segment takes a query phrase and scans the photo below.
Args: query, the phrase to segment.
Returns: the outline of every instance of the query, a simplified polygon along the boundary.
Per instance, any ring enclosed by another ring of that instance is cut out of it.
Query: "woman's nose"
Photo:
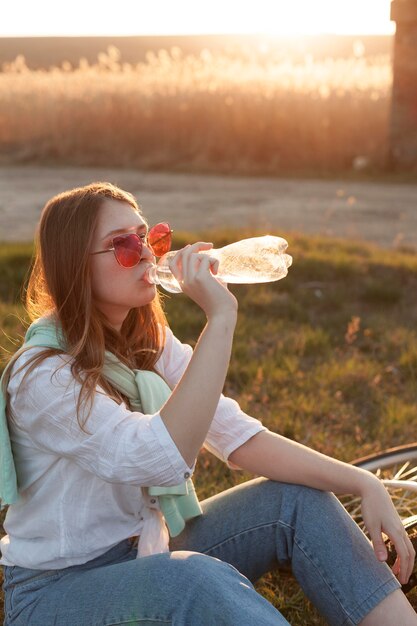
[[[144,244],[142,248],[142,255],[141,253],[142,259],[149,261],[154,261],[154,255],[150,247],[146,244]]]

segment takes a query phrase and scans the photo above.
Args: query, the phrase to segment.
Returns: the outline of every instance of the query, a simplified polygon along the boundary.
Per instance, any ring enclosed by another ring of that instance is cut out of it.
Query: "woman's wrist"
[[[382,484],[378,478],[372,473],[366,470],[353,466],[348,463],[343,463],[343,467],[339,467],[337,471],[335,466],[335,471],[330,485],[327,490],[332,491],[337,495],[343,495],[348,494],[358,496],[362,498],[367,494],[382,486]]]
[[[237,320],[237,311],[231,309],[229,310],[215,313],[207,316],[207,321],[210,326],[227,328],[233,330],[235,328]]]
[[[358,495],[362,497],[362,498],[371,491],[375,491],[375,489],[380,489],[383,485],[378,477],[374,474],[366,470],[359,469],[360,474],[358,477]]]

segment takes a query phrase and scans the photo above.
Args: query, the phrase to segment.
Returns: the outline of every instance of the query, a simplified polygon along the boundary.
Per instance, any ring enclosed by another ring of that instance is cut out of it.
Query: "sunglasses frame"
[[[109,252],[113,252],[117,262],[120,266],[126,269],[130,269],[136,266],[140,263],[142,256],[142,251],[144,244],[148,247],[156,257],[164,256],[162,255],[156,254],[153,248],[155,244],[167,237],[171,237],[173,231],[167,222],[159,222],[150,228],[146,235],[145,243],[142,239],[141,236],[136,233],[127,233],[114,236],[111,241],[113,245],[107,249],[89,253],[93,255],[101,254]],[[114,240],[121,237],[124,238],[131,237],[135,237],[140,245],[139,252],[139,258],[137,262],[129,266],[123,265],[120,261],[117,255],[117,250],[114,244]],[[151,245],[147,241],[149,234],[155,228],[162,225],[167,226],[169,230],[165,233]],[[163,254],[170,251],[171,241],[169,248]]]

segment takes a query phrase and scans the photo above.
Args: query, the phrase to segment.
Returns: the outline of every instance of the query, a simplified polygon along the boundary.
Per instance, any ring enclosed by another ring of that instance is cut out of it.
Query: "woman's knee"
[[[237,577],[250,584],[248,580],[232,565],[217,558],[194,551],[180,550],[141,558],[129,562],[127,566],[130,571],[130,580],[135,588],[135,582],[140,583],[145,572],[148,584],[154,589],[160,588],[165,590],[167,584],[184,589],[189,589],[203,583],[208,586],[216,586],[226,577]]]
[[[228,563],[214,557],[200,553],[191,551],[175,551],[170,553],[169,557],[170,567],[177,580],[184,578],[189,584],[191,580],[197,584],[203,580],[206,585],[222,585],[222,580],[226,577],[234,577],[251,584],[237,569]]]
[[[237,624],[244,626],[259,623],[267,625],[288,624],[285,620],[271,604],[257,592],[251,582],[233,566],[228,563],[214,557],[195,552],[177,551],[170,554],[171,563],[184,581],[183,592],[181,596],[181,606],[176,611],[173,623],[181,624],[185,623],[215,625],[221,623],[227,626]]]
[[[218,624],[224,611],[233,612],[240,609],[242,582],[246,589],[251,585],[235,568],[215,558],[194,552],[179,551],[148,556],[109,566],[80,572],[69,577],[64,576],[52,586],[48,593],[36,607],[37,613],[33,624],[47,623],[41,619],[45,615],[55,614],[59,624],[110,623],[150,623],[159,622],[177,624]],[[205,622],[200,618],[207,613],[215,615],[216,619]],[[95,590],[93,603],[91,603],[91,589]],[[225,624],[241,623],[229,619]],[[72,602],[77,596],[77,604]]]
[[[298,484],[294,484],[276,481],[269,479],[263,479],[260,486],[264,494],[268,501],[273,501],[277,502],[281,500],[287,500],[292,502],[301,504],[305,503],[311,506],[317,507],[326,506],[333,506],[337,500],[332,493],[320,490],[310,487]]]
[[[297,520],[309,520],[319,524],[322,519],[330,520],[329,518],[343,519],[347,515],[345,510],[333,493],[320,490],[302,485],[279,482],[267,479],[262,483],[263,497],[270,507],[270,503],[275,503],[277,510],[276,512],[277,520],[294,528]]]

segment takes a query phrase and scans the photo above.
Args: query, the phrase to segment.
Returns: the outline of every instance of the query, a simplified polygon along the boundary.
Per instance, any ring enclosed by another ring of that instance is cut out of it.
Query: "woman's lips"
[[[150,268],[154,266],[154,264],[146,262],[148,263],[144,264],[144,269],[139,279],[140,280],[147,283],[148,285],[152,284],[147,279],[147,274]]]

